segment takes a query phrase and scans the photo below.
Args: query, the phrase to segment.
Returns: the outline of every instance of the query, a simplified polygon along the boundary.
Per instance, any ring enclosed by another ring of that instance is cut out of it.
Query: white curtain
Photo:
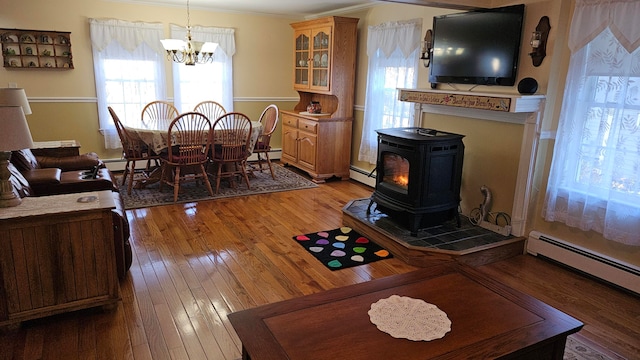
[[[89,19],[93,58],[100,129],[104,136],[106,149],[113,149],[121,147],[121,143],[107,108],[112,103],[119,103],[123,112],[118,115],[124,117],[138,115],[142,108],[127,107],[126,103],[131,102],[130,95],[121,90],[122,86],[114,86],[113,69],[115,61],[139,61],[144,62],[144,69],[136,69],[134,64],[131,68],[126,68],[117,70],[121,78],[126,77],[128,73],[150,72],[151,79],[136,84],[153,82],[152,91],[135,91],[141,103],[164,98],[166,86],[165,75],[165,54],[160,41],[163,37],[163,24],[152,23],[134,22],[112,19]]]
[[[358,159],[375,165],[377,158],[377,134],[374,130],[386,128],[414,126],[415,122],[412,104],[407,102],[401,102],[397,100],[397,88],[415,88],[417,84],[418,53],[421,45],[421,19],[414,20],[390,22],[368,27],[367,54],[369,58],[367,86],[365,100],[365,108],[363,129]]]
[[[214,55],[214,63],[198,64],[191,66],[175,63],[173,67],[174,103],[181,112],[191,111],[196,104],[205,100],[213,100],[222,104],[227,112],[233,111],[233,73],[232,58],[236,51],[234,34],[236,30],[229,28],[224,28],[192,26],[191,32],[193,41],[211,42],[219,44]],[[171,38],[182,39],[186,37],[186,28],[171,24]]]
[[[605,238],[629,245],[640,246],[640,49],[640,1],[620,0],[577,0],[570,32],[570,46],[572,53],[548,185],[543,212],[544,218],[549,221],[558,221],[585,231],[592,230],[602,234]]]

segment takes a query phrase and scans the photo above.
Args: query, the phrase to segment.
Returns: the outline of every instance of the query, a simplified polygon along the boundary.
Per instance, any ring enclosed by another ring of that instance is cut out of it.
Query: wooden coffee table
[[[243,345],[243,359],[351,359],[492,359],[496,358],[533,359],[562,359],[567,335],[580,331],[582,323],[534,298],[494,281],[471,267],[459,264],[444,264],[415,271],[236,312],[228,316]],[[451,330],[443,338],[430,341],[413,341],[395,338],[379,330],[371,323],[367,313],[372,303],[395,294],[420,299],[437,306],[446,313],[451,322]]]

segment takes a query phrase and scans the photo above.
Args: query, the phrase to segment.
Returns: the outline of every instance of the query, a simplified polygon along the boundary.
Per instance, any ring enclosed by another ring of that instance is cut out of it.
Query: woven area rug
[[[226,180],[222,180],[218,194],[210,196],[204,184],[198,183],[192,181],[181,184],[177,203],[182,203],[250,195],[311,188],[317,187],[318,185],[300,175],[277,164],[273,164],[276,180],[272,179],[271,175],[268,169],[261,172],[257,171],[253,172],[255,176],[249,179],[251,188],[249,190],[244,182],[238,184],[235,188],[231,188]],[[173,187],[164,184],[161,192],[159,189],[159,183],[150,184],[143,189],[132,189],[131,195],[127,194],[126,186],[121,185],[121,175],[117,176],[120,193],[124,201],[125,209],[134,209],[175,203],[173,199]],[[215,192],[215,182],[211,181],[212,187]]]
[[[325,231],[294,236],[293,238],[316,258],[331,270],[337,270],[365,264],[384,259],[394,257],[388,251],[358,233],[354,230],[348,227],[341,227],[341,228]]]

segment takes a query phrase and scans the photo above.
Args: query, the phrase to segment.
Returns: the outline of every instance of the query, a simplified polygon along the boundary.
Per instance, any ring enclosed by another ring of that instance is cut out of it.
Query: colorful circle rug
[[[294,236],[293,238],[316,258],[331,270],[337,270],[365,264],[384,259],[393,257],[391,253],[349,227],[341,227],[341,228],[325,231]]]

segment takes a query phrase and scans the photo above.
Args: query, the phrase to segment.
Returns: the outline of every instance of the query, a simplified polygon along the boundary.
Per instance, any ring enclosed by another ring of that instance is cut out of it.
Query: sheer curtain
[[[418,55],[421,43],[421,19],[414,20],[390,22],[368,27],[367,52],[369,59],[363,130],[358,159],[375,165],[377,158],[377,134],[375,130],[385,128],[414,126],[415,121],[412,103],[397,101],[397,88],[415,88],[417,84],[417,68],[419,64]]]
[[[571,27],[569,43],[572,53],[564,97],[543,212],[544,218],[549,221],[558,221],[585,231],[592,230],[602,234],[605,238],[629,245],[640,246],[640,49],[640,21],[640,1],[622,0],[577,0]]]
[[[215,52],[213,64],[198,64],[191,66],[177,63],[173,65],[174,103],[181,112],[191,111],[197,103],[206,100],[215,100],[224,106],[225,110],[229,112],[233,111],[233,73],[232,58],[235,53],[235,30],[230,28],[224,28],[193,26],[191,32],[193,41],[211,42],[217,43],[218,47]],[[186,37],[186,28],[171,24],[171,38],[181,39]]]
[[[89,19],[93,58],[100,129],[105,139],[105,148],[110,149],[121,148],[121,143],[112,120],[109,115],[107,107],[112,105],[124,122],[128,118],[139,118],[142,105],[154,100],[164,98],[166,89],[165,64],[165,52],[159,40],[163,38],[164,33],[162,24],[125,21],[113,19]]]

